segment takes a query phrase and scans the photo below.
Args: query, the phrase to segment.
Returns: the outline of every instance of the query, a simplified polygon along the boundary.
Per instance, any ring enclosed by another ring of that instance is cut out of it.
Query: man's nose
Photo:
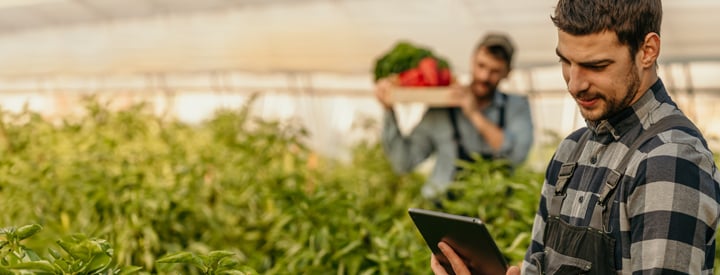
[[[478,69],[476,72],[476,78],[482,80],[482,81],[486,81],[489,79],[490,75],[490,71],[485,69]]]
[[[568,90],[573,94],[576,94],[581,91],[587,90],[589,87],[589,83],[586,75],[583,69],[578,66],[571,66],[568,71],[566,78],[567,86]]]

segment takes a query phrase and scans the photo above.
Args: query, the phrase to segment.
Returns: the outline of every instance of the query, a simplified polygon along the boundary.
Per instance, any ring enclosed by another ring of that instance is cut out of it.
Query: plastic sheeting
[[[447,57],[459,73],[467,70],[469,53],[479,37],[488,31],[505,31],[514,38],[518,46],[517,67],[545,66],[555,63],[556,30],[549,19],[556,0],[424,0],[420,1],[406,0],[262,0],[85,0],[81,1],[57,0],[12,1],[25,4],[2,7],[0,0],[0,59],[4,61],[0,74],[63,72],[133,72],[228,69],[251,71],[319,71],[357,73],[369,71],[374,58],[400,40],[409,40],[428,47]],[[708,31],[719,29],[720,0],[685,0],[681,1],[664,1],[663,44],[661,62],[675,62],[720,60],[720,32]]]

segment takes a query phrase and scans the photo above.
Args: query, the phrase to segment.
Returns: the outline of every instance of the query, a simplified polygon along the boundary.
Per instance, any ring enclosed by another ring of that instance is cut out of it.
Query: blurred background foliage
[[[249,116],[252,100],[238,110],[220,110],[209,120],[193,125],[154,115],[144,103],[120,110],[112,110],[103,102],[91,97],[85,101],[85,115],[50,121],[31,111],[0,113],[0,218],[2,227],[39,224],[43,230],[22,242],[42,256],[60,240],[77,233],[106,240],[112,247],[114,266],[141,266],[143,272],[159,274],[179,273],[199,275],[202,271],[191,265],[171,265],[155,262],[165,255],[207,254],[219,250],[233,252],[239,263],[262,274],[429,274],[429,250],[407,215],[407,208],[414,207],[433,209],[433,204],[420,198],[420,189],[425,177],[417,173],[400,176],[393,174],[379,144],[361,141],[354,148],[350,162],[340,162],[315,154],[301,142],[307,133],[302,127],[280,121],[269,121]],[[499,246],[512,263],[520,262],[530,241],[530,231],[544,175],[522,167],[511,174],[498,172],[496,163],[464,163],[465,173],[452,189],[462,195],[458,200],[444,201],[445,211],[480,217],[487,223]]]

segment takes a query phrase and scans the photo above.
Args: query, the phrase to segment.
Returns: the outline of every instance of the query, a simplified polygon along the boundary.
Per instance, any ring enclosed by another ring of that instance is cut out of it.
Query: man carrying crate
[[[419,123],[407,137],[401,134],[393,111],[390,91],[397,83],[391,77],[377,80],[376,97],[386,110],[383,123],[382,142],[385,152],[397,173],[408,173],[434,153],[436,157],[436,162],[431,174],[422,189],[422,195],[429,199],[437,199],[446,194],[448,187],[458,174],[457,160],[474,161],[470,154],[477,154],[486,160],[504,160],[511,168],[520,164],[526,159],[533,141],[533,126],[528,99],[523,96],[504,93],[498,90],[498,84],[510,74],[515,46],[505,34],[489,33],[478,42],[471,60],[472,82],[467,86],[454,84],[449,87],[454,107],[431,108],[425,113]]]

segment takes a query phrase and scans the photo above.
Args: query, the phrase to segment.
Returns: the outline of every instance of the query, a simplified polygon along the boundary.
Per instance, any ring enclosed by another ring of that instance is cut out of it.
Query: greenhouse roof
[[[477,39],[487,31],[504,31],[512,36],[519,48],[515,65],[522,68],[555,64],[556,31],[549,18],[556,0],[421,0],[201,0],[0,0],[0,56],[5,64],[0,73],[37,73],[62,70],[84,72],[109,71],[154,71],[236,69],[260,71],[324,71],[357,73],[369,71],[375,58],[399,40],[409,40],[426,46],[445,56],[460,70],[466,70],[469,53]],[[720,1],[712,0],[664,1],[663,46],[660,62],[720,61],[720,32],[714,31],[720,28]]]

